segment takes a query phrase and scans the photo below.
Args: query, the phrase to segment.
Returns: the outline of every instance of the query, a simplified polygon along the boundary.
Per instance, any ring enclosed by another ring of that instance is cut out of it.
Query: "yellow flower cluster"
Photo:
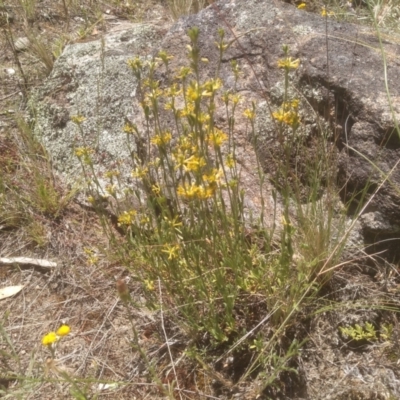
[[[197,185],[193,183],[189,185],[180,185],[177,190],[178,195],[187,200],[206,200],[213,197],[216,188],[215,185]]]
[[[93,152],[93,149],[92,149],[88,147],[79,147],[75,149],[75,155],[80,158],[82,157],[85,158],[89,157]]]
[[[207,137],[207,141],[212,144],[216,147],[220,147],[228,138],[228,136],[222,131],[216,128],[214,128],[212,133],[211,131]]]
[[[326,7],[324,7],[326,6],[322,7],[321,12],[321,16],[325,17],[330,16],[334,16],[335,14],[335,13],[331,11],[327,11]]]
[[[213,95],[216,91],[220,89],[222,85],[222,81],[218,78],[216,79],[210,79],[210,80],[205,82],[202,86],[204,90],[205,96],[209,96]]]
[[[50,346],[61,338],[69,334],[70,332],[70,328],[68,325],[64,324],[59,327],[59,329],[55,332],[53,331],[46,334],[42,339],[42,344],[45,346]]]
[[[204,158],[200,156],[194,155],[193,155],[183,161],[183,167],[186,172],[195,172],[199,171],[202,167],[206,165],[206,162]]]
[[[117,190],[116,185],[114,184],[107,184],[105,187],[106,192],[111,196],[116,196]]]
[[[296,69],[299,67],[300,63],[300,59],[293,60],[292,57],[286,57],[286,58],[279,60],[278,61],[278,66],[279,68],[283,68],[287,70],[292,69]]]
[[[180,90],[176,82],[169,87],[164,90],[164,95],[171,98],[175,98],[176,97],[182,93],[182,90]]]
[[[210,185],[218,184],[221,180],[223,176],[223,172],[222,169],[217,170],[217,169],[214,168],[209,174],[204,174],[202,179]]]
[[[225,165],[229,168],[231,169],[234,168],[236,163],[235,162],[235,158],[233,154],[231,152],[227,157],[225,161]]]
[[[254,120],[255,118],[255,111],[252,109],[246,109],[243,113],[244,116],[250,120]]]
[[[158,197],[159,195],[160,197],[161,191],[161,187],[157,184],[153,184],[155,185],[152,185],[151,189],[154,195]]]
[[[236,94],[233,94],[229,91],[225,92],[224,92],[221,97],[226,106],[228,105],[231,100],[235,106],[240,102],[241,98],[241,96],[235,93]]]
[[[99,260],[99,258],[95,250],[85,247],[83,250],[87,257],[88,264],[91,265],[96,265]]]
[[[167,164],[171,171],[175,170],[177,174],[173,178],[178,197],[187,200],[206,200],[213,197],[218,187],[228,188],[220,184],[223,178],[222,169],[213,168],[213,163],[209,158],[209,153],[212,147],[216,153],[220,153],[220,148],[228,139],[228,134],[213,126],[214,97],[222,86],[222,81],[218,78],[210,79],[203,83],[195,79],[188,79],[192,75],[198,75],[193,62],[190,66],[180,68],[175,77],[177,82],[166,88],[160,88],[159,83],[151,77],[156,64],[147,62],[146,66],[150,71],[145,79],[141,79],[141,86],[146,92],[141,104],[146,117],[150,122],[151,115],[162,105],[164,109],[172,111],[178,126],[183,127],[181,132],[178,127],[173,141],[172,131],[163,131],[161,125],[157,126],[155,134],[149,141],[158,148],[158,156],[163,158],[162,168]],[[159,166],[149,162],[136,167],[131,173],[132,178],[146,179]],[[142,220],[131,212],[126,211],[118,216],[118,225],[131,226],[137,220],[138,224]],[[140,77],[144,65],[140,58],[136,58],[127,62],[136,76]],[[227,91],[222,98],[227,107],[230,101],[234,108],[241,100],[239,95]],[[167,68],[171,58],[166,52],[159,52],[158,58]],[[162,184],[151,184],[151,190],[156,196],[160,196],[162,192]],[[124,127],[124,131],[129,134],[137,133],[137,127],[128,122]],[[230,155],[226,160],[228,168],[232,169],[235,165],[234,156]],[[198,57],[195,48],[189,46],[189,50],[194,58]],[[165,158],[166,146],[172,157]],[[206,112],[203,106],[206,100],[209,105]],[[254,111],[250,111],[249,118],[254,118]],[[238,74],[237,63],[233,67]],[[171,258],[172,253],[168,253]]]
[[[156,59],[158,58],[160,60],[166,65],[168,65],[169,61],[170,60],[174,58],[173,56],[167,54],[166,51],[162,50],[158,53],[158,57]]]
[[[151,139],[151,143],[156,145],[159,147],[165,146],[170,143],[170,142],[172,139],[172,134],[168,131],[164,132],[162,132],[156,135]]]
[[[87,165],[90,165],[92,161],[90,156],[94,153],[93,149],[92,149],[88,147],[79,147],[75,149],[75,154],[78,158],[82,159],[83,163]]]
[[[71,121],[77,125],[81,125],[86,119],[84,116],[80,115],[75,115],[70,117]]]
[[[299,126],[300,120],[298,112],[299,101],[300,100],[296,99],[290,102],[284,102],[281,107],[278,111],[272,114],[274,118],[278,121],[286,124],[290,126],[295,129]]]
[[[49,333],[45,335],[42,339],[42,343],[45,347],[46,346],[50,345],[54,343],[58,340],[58,338],[55,332],[49,332]]]
[[[169,246],[171,245],[166,245],[164,250],[163,248],[162,252],[168,254],[168,260],[176,259],[178,256],[179,246],[177,245]]]
[[[143,64],[142,60],[138,57],[133,58],[135,59],[129,59],[127,62],[128,65],[134,72],[142,69],[143,65]]]
[[[135,210],[132,210],[128,211],[124,211],[123,213],[119,215],[118,220],[118,226],[122,226],[123,225],[128,226],[132,225],[135,219],[135,217],[137,213]]]
[[[126,122],[123,128],[123,131],[128,134],[133,134],[138,133],[138,130],[136,125],[129,122]]]
[[[138,178],[142,179],[146,177],[147,176],[149,171],[148,167],[144,167],[140,166],[136,168],[131,172],[131,176],[134,178]]]
[[[211,79],[203,84],[199,85],[196,81],[191,82],[188,87],[186,91],[186,99],[189,101],[194,103],[204,97],[209,97],[213,95],[222,85],[221,79]]]

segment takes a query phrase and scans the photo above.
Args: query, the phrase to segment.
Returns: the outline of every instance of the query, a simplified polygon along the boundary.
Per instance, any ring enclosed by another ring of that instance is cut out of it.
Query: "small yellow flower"
[[[185,152],[183,152],[179,149],[172,154],[172,159],[174,160],[175,164],[175,169],[179,169],[179,168],[183,167],[186,156]]]
[[[208,141],[209,141],[216,147],[220,147],[228,138],[228,136],[222,131],[216,128],[214,128],[214,131],[208,135]]]
[[[177,190],[178,195],[188,200],[192,200],[196,199],[201,200],[205,200],[210,198],[215,194],[216,183],[205,186],[193,184],[184,186],[178,186]]]
[[[243,114],[244,116],[250,120],[254,120],[255,118],[255,113],[253,109],[246,109]]]
[[[228,46],[228,44],[224,42],[215,42],[215,44],[218,50],[222,52],[226,50]]]
[[[70,117],[71,121],[77,125],[81,125],[86,119],[84,116],[80,115],[75,115]]]
[[[191,184],[189,187],[188,185],[182,186],[183,185],[178,186],[177,190],[177,194],[182,197],[187,198],[185,199],[191,200],[196,198],[199,191],[199,186],[195,185],[196,184]]]
[[[286,70],[292,69],[296,69],[299,67],[300,63],[300,59],[293,60],[292,57],[287,57],[287,58],[279,60],[278,61],[278,67],[281,68],[288,69]]]
[[[75,149],[75,155],[80,158],[83,157],[85,158],[91,156],[89,155],[93,153],[93,149],[92,149],[88,147],[79,147]]]
[[[94,197],[92,196],[88,196],[87,200],[90,204],[94,205],[96,201]]]
[[[177,78],[182,80],[186,79],[187,76],[191,73],[191,69],[188,67],[181,67],[177,76]]]
[[[131,172],[131,176],[134,178],[143,178],[147,176],[148,172],[148,168],[146,167],[137,167]]]
[[[182,226],[182,222],[180,221],[178,216],[176,216],[172,219],[170,219],[166,217],[164,217],[164,219],[169,226],[173,228],[178,228],[176,227]]]
[[[306,3],[303,2],[301,3],[296,7],[299,9],[305,9],[306,7]]]
[[[189,101],[194,103],[195,102],[201,98],[201,89],[198,84],[197,82],[191,82],[189,86],[186,91],[186,97],[188,100]]]
[[[198,124],[199,123],[204,124],[204,130],[208,129],[207,128],[206,124],[210,121],[210,115],[208,113],[200,112],[197,117]]]
[[[108,184],[107,184],[105,188],[106,192],[111,196],[115,196],[117,191],[116,185]]]
[[[157,196],[159,196],[161,192],[161,189],[159,185],[157,184],[153,184],[155,185],[152,185],[151,189],[153,193]]]
[[[298,127],[300,121],[298,113],[294,111],[290,111],[286,113],[285,112],[284,122],[288,125],[294,128]]]
[[[232,153],[229,153],[225,161],[225,165],[229,168],[231,169],[234,168],[235,164],[235,159]]]
[[[217,170],[217,169],[214,168],[209,175],[205,174],[203,176],[203,180],[208,183],[211,184],[219,183],[223,175],[223,173],[222,169]]]
[[[161,251],[168,254],[168,260],[170,260],[174,259],[178,257],[179,246],[178,245],[170,246],[167,245],[165,249]]]
[[[193,114],[194,112],[194,104],[191,102],[190,102],[181,110],[180,111],[180,115],[183,116],[189,116]]]
[[[123,131],[128,134],[138,134],[138,130],[136,125],[129,122],[126,122],[123,128]]]
[[[156,135],[150,140],[152,144],[154,144],[160,147],[169,144],[172,138],[172,134],[168,131]]]
[[[280,122],[284,122],[285,114],[284,110],[283,109],[279,109],[277,112],[273,112],[272,115],[276,120]]]
[[[232,179],[228,182],[228,186],[232,188],[236,188],[238,184],[238,180],[236,179]]]
[[[297,109],[299,105],[299,101],[298,99],[294,99],[290,104],[290,105],[293,109]]]
[[[176,110],[174,101],[169,101],[168,103],[167,101],[164,107],[164,110],[168,111],[170,110],[174,111]]]
[[[241,99],[241,96],[237,94],[233,94],[235,95],[232,95],[232,100],[234,105],[237,105]]]
[[[179,140],[179,146],[180,150],[184,151],[189,150],[190,150],[192,146],[191,137],[187,136],[181,136]]]
[[[99,259],[99,257],[97,256],[95,251],[89,248],[86,248],[86,246],[83,250],[87,256],[87,260],[90,265],[96,265]]]
[[[59,328],[56,333],[57,336],[62,337],[68,335],[70,332],[70,327],[68,325],[64,324],[62,324]]]
[[[127,226],[132,225],[133,222],[136,215],[137,214],[135,210],[131,210],[129,211],[124,211],[118,218],[118,226],[125,225]]]
[[[325,17],[326,16],[334,16],[335,14],[335,13],[331,11],[327,11],[326,7],[322,7],[321,10],[321,16]]]
[[[167,65],[169,61],[170,60],[174,58],[173,56],[167,54],[166,51],[162,50],[158,53],[158,57],[163,61],[163,63]]]
[[[199,186],[197,192],[197,198],[201,200],[206,200],[212,197],[213,197],[214,194],[217,186],[216,183],[211,183],[210,185],[204,186]]]
[[[147,216],[142,216],[140,220],[140,224],[142,225],[146,225],[146,224],[150,223],[150,218]]]
[[[165,96],[172,97],[170,98],[174,98],[176,97],[182,93],[182,90],[180,90],[178,85],[176,84],[178,83],[174,83],[173,85],[165,89],[164,92]]]
[[[145,281],[144,279],[144,283],[147,290],[152,291],[153,291],[155,287],[154,286],[154,281],[146,279]]]
[[[218,78],[216,79],[212,79],[204,83],[202,87],[203,89],[202,95],[205,96],[209,96],[215,93],[222,85],[222,81]]]
[[[282,108],[276,112],[272,114],[274,118],[280,122],[282,122],[294,128],[295,128],[299,125],[300,121],[299,115],[298,115],[297,111],[293,110],[286,111]]]
[[[138,57],[133,58],[135,59],[129,59],[127,62],[128,65],[134,72],[139,71],[142,69],[143,65],[142,60]]]
[[[191,171],[195,172],[199,170],[202,166],[206,165],[206,163],[203,157],[195,156],[197,155],[193,155],[187,159],[183,162],[183,166],[185,170],[185,171],[189,172]]]
[[[42,339],[42,344],[45,346],[49,346],[56,342],[58,339],[58,337],[56,333],[54,332],[49,332],[49,333],[45,335]]]
[[[147,98],[152,101],[154,101],[156,100],[163,95],[163,91],[162,90],[158,88],[153,88],[155,89],[151,89],[149,93],[147,94]]]

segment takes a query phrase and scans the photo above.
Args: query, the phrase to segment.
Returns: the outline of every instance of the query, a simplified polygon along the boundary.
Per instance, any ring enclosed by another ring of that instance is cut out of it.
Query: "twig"
[[[19,93],[19,91],[16,91],[12,93],[5,96],[1,98],[0,97],[0,101],[3,101]]]
[[[208,399],[212,399],[219,400],[220,398],[221,397],[216,397],[204,394],[204,393],[188,390],[183,389],[182,392],[186,393],[195,394],[196,394],[203,397]]]
[[[53,268],[57,267],[57,263],[53,262],[43,259],[37,259],[25,257],[13,257],[9,258],[7,257],[4,257],[0,258],[0,265],[11,265],[15,264],[26,265],[26,266],[30,265],[39,267],[44,268]]]
[[[176,390],[178,391],[180,399],[182,400],[181,390],[179,386],[179,382],[177,376],[175,368],[175,364],[172,355],[167,335],[165,328],[163,315],[162,300],[162,294],[160,278],[158,278],[159,295],[160,301],[160,308],[161,322],[163,333],[164,333],[165,341],[168,351],[172,366],[172,369],[174,373],[176,382]]]

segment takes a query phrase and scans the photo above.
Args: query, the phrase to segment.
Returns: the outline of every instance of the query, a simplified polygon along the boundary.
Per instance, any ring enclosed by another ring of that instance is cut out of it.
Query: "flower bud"
[[[119,279],[116,284],[118,294],[122,302],[126,303],[130,301],[131,299],[129,289],[126,283],[123,279]]]

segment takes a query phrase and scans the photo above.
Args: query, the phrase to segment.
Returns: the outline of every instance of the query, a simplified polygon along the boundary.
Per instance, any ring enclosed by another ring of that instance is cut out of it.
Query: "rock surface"
[[[64,174],[70,182],[75,182],[82,172],[79,161],[73,151],[78,147],[87,146],[96,150],[93,156],[96,174],[101,184],[103,172],[116,167],[116,163],[130,157],[122,129],[125,117],[137,113],[137,105],[134,101],[137,85],[133,76],[127,66],[127,60],[137,55],[147,60],[160,45],[165,28],[147,24],[137,24],[123,23],[109,32],[105,38],[69,45],[57,61],[49,78],[30,100],[30,104],[35,116],[35,134],[40,138],[51,154],[56,169]],[[72,116],[83,116],[86,120],[79,126],[71,121]],[[122,163],[121,170],[125,169]]]

